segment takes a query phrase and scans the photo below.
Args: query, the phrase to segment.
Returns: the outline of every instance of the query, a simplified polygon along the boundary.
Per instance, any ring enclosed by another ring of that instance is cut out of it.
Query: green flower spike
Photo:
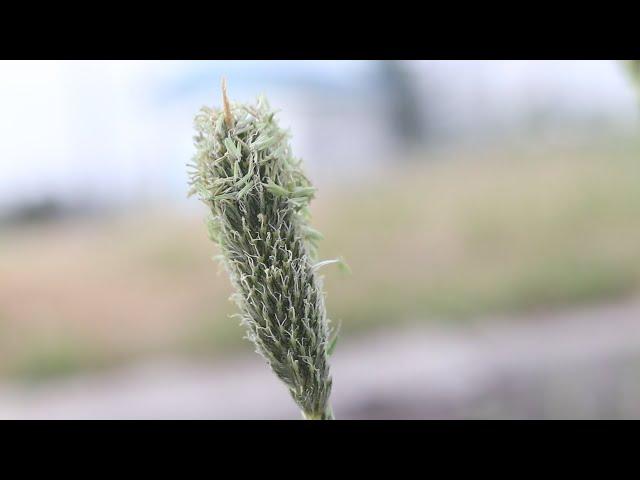
[[[203,107],[195,118],[195,154],[190,175],[190,194],[197,194],[210,211],[207,223],[210,238],[220,246],[222,259],[236,292],[233,297],[241,312],[241,322],[247,327],[247,336],[275,373],[287,386],[305,419],[333,419],[329,400],[332,383],[328,362],[328,351],[335,343],[326,314],[321,279],[316,272],[325,262],[316,262],[317,240],[322,236],[310,227],[308,206],[316,191],[301,169],[301,161],[292,156],[287,133],[279,128],[273,112],[264,98],[259,98],[256,105],[229,103],[224,79],[222,83],[223,110]]]

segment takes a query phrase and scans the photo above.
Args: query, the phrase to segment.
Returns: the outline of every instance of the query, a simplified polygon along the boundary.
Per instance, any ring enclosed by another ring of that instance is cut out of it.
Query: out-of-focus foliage
[[[628,69],[630,73],[631,78],[634,83],[639,95],[640,95],[640,60],[628,60],[627,63]]]
[[[638,141],[616,139],[582,148],[558,147],[430,154],[431,163],[406,167],[346,190],[322,188],[314,204],[314,223],[326,236],[319,249],[323,257],[346,256],[354,274],[348,277],[327,269],[327,305],[333,320],[342,321],[342,333],[346,338],[378,327],[391,328],[408,323],[488,321],[496,314],[516,315],[526,310],[612,300],[640,292],[640,174]],[[203,261],[213,253],[199,217],[187,217],[165,209],[159,214],[148,213],[123,219],[103,220],[100,225],[52,224],[0,232],[0,375],[43,376],[106,365],[134,356],[157,352],[218,355],[251,350],[235,320],[228,317],[234,310],[227,297],[233,292],[228,280],[211,262]]]

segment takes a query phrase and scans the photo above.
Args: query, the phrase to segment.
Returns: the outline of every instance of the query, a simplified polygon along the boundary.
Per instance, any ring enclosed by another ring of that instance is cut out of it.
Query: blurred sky
[[[186,177],[185,164],[192,155],[192,117],[202,104],[219,104],[219,81],[224,74],[228,79],[232,98],[246,102],[265,92],[273,105],[281,109],[281,122],[292,129],[295,154],[304,157],[312,175],[348,175],[349,170],[362,174],[363,167],[405,155],[406,142],[394,137],[391,110],[396,101],[382,75],[384,62],[370,61],[1,61],[0,72],[0,208],[50,197],[62,202],[113,203],[123,205],[142,199],[169,198],[184,199]],[[613,61],[429,61],[399,63],[407,79],[400,87],[411,90],[409,98],[420,115],[425,142],[460,142],[483,138],[495,139],[515,132],[539,129],[560,130],[568,125],[622,131],[637,127],[637,115],[632,91],[619,64]],[[340,164],[339,174],[331,165]]]

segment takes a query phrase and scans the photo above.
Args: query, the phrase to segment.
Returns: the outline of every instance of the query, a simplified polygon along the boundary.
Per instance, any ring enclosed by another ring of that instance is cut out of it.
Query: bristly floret
[[[219,110],[203,107],[195,119],[195,139],[196,152],[190,175],[191,194],[196,194],[209,207],[211,214],[207,221],[210,238],[220,245],[224,262],[236,291],[234,299],[241,311],[242,322],[247,328],[248,337],[268,362],[275,373],[289,388],[294,399],[307,418],[331,418],[329,403],[331,384],[327,356],[328,322],[326,316],[321,281],[314,268],[317,241],[321,236],[308,225],[308,206],[316,191],[302,171],[301,161],[292,156],[287,132],[280,129],[266,100],[260,97],[255,106],[229,104],[225,94],[225,108]]]

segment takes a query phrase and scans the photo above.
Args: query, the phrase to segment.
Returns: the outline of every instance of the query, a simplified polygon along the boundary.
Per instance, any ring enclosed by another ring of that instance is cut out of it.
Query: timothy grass
[[[349,277],[330,267],[323,269],[328,310],[333,321],[340,320],[345,338],[379,327],[411,323],[488,321],[496,314],[515,314],[527,310],[568,307],[635,296],[640,290],[640,148],[637,144],[620,141],[585,146],[563,146],[433,154],[425,161],[369,177],[347,189],[322,184],[313,206],[313,224],[326,235],[319,248],[323,259],[344,255],[354,274]],[[45,376],[104,366],[133,356],[176,351],[190,354],[223,355],[252,350],[236,320],[227,317],[235,310],[227,297],[233,292],[224,272],[216,275],[216,264],[201,260],[218,253],[202,232],[204,227],[199,215],[188,217],[163,211],[108,222],[100,226],[45,226],[0,234],[0,331],[0,374]],[[37,339],[43,331],[62,332],[45,345]]]

